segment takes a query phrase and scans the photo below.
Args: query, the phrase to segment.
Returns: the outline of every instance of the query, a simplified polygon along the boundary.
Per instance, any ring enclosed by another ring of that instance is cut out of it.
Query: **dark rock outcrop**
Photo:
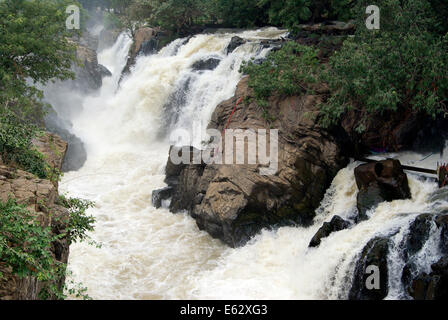
[[[432,214],[422,214],[415,219],[410,226],[408,235],[404,238],[402,246],[403,248],[403,258],[406,262],[405,266],[402,272],[402,282],[407,291],[409,291],[413,280],[413,275],[418,272],[417,267],[413,258],[423,247],[428,239],[430,235],[431,225],[433,223],[434,215]]]
[[[349,138],[347,143],[353,146],[353,153],[359,155],[377,149],[383,149],[389,152],[408,150],[418,151],[423,153],[432,152],[438,152],[443,148],[448,137],[448,132],[446,129],[448,125],[448,120],[441,117],[435,120],[426,114],[417,113],[412,110],[400,109],[396,111],[386,111],[381,114],[373,114],[369,113],[365,110],[356,110],[349,111],[342,116],[341,123]],[[364,124],[365,130],[361,133],[355,129],[359,124],[359,119],[365,119]],[[378,130],[378,123],[381,123],[381,130]]]
[[[252,129],[279,128],[278,171],[273,175],[261,175],[259,169],[264,167],[258,164],[226,165],[208,165],[203,163],[175,166],[168,159],[167,170],[167,183],[174,188],[170,209],[174,212],[186,210],[195,218],[199,228],[208,232],[214,237],[222,240],[230,246],[235,247],[243,245],[263,228],[293,224],[310,225],[315,215],[315,211],[337,172],[347,164],[347,160],[343,155],[334,135],[319,125],[317,118],[323,92],[328,92],[322,87],[317,89],[317,94],[285,98],[273,97],[269,101],[271,113],[278,118],[269,124],[256,103],[242,103],[237,107],[228,129]],[[218,105],[212,116],[210,127],[222,132],[239,98],[252,95],[245,78],[240,82],[234,97]]]
[[[367,211],[373,208],[383,201],[391,201],[401,199],[410,199],[411,195],[406,174],[404,172],[399,161],[397,160],[389,159],[387,160],[365,164],[358,166],[355,170],[355,175],[356,181],[359,191],[357,197],[358,216],[356,221],[368,220]]]
[[[405,289],[411,298],[417,300],[431,300],[446,299],[448,296],[448,257],[445,249],[447,245],[446,230],[448,220],[447,215],[427,214],[422,214],[416,218],[410,227],[409,232],[403,243],[403,252],[405,261],[407,261],[402,273],[402,281]],[[440,247],[441,251],[444,256],[436,263],[431,266],[431,273],[429,274],[420,271],[415,261],[414,257],[424,246],[430,236],[431,227],[434,223],[440,231]]]
[[[77,59],[81,62],[81,66],[75,65],[74,70],[77,76],[75,81],[72,81],[73,88],[79,90],[83,92],[89,92],[97,90],[102,87],[102,79],[107,76],[111,76],[110,71],[105,67],[99,64],[98,65],[97,53],[92,49],[78,44],[77,49],[76,55]]]
[[[152,203],[155,208],[157,208],[157,209],[162,207],[162,201],[167,200],[172,196],[173,187],[167,187],[165,188],[153,191],[152,196]]]
[[[240,46],[246,43],[247,41],[237,36],[233,36],[229,44],[225,50],[226,54],[230,54],[231,53],[235,50]]]
[[[389,250],[389,239],[387,238],[378,237],[369,241],[362,251],[361,255],[356,264],[352,285],[349,295],[349,300],[383,300],[387,295],[389,290],[388,285],[388,271],[387,257]],[[367,272],[370,265],[376,267],[379,272],[379,288],[367,288],[367,279],[373,274]]]
[[[192,65],[192,69],[195,71],[199,71],[212,70],[216,69],[219,64],[220,64],[221,60],[217,58],[213,58],[214,57],[205,60],[201,60],[196,62]]]
[[[443,254],[448,255],[448,215],[441,215],[437,217],[435,221],[438,228],[441,229],[440,249]]]
[[[157,52],[157,41],[153,38],[157,35],[158,31],[155,29],[147,27],[142,27],[135,32],[134,39],[133,43],[131,47],[126,65],[122,73],[121,78],[122,78],[129,73],[131,69],[135,64],[137,56],[142,53],[144,54],[148,53],[151,54]]]
[[[431,266],[432,271],[429,275],[425,273],[420,274],[412,281],[412,285],[409,294],[416,300],[448,300],[448,258],[446,255],[436,263]]]
[[[334,216],[330,222],[325,222],[312,239],[309,245],[309,247],[316,247],[320,245],[322,239],[327,237],[332,233],[346,229],[350,227],[350,223],[347,221],[338,216]]]
[[[433,220],[434,216],[431,214],[423,214],[418,216],[412,224],[411,224],[408,236],[406,237],[405,248],[405,253],[406,257],[412,256],[422,249],[424,245],[428,239],[430,234],[431,224]]]

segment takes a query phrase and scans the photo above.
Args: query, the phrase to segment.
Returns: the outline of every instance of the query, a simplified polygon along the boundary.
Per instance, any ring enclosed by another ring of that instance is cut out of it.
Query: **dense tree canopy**
[[[439,16],[437,10],[440,1],[410,0],[388,0],[376,1],[381,10],[381,23],[380,30],[370,30],[365,27],[365,9],[370,2],[361,0],[355,8],[355,16],[359,16],[355,37],[345,41],[341,50],[332,57],[330,70],[327,77],[333,92],[325,109],[328,122],[336,121],[345,110],[363,108],[371,112],[395,111],[400,108],[426,112],[434,117],[441,114],[447,114],[448,80],[448,39],[446,17]],[[361,121],[359,129],[363,130]]]
[[[44,84],[53,79],[65,79],[73,76],[70,68],[74,58],[75,47],[68,39],[75,31],[66,29],[66,22],[67,16],[66,11],[67,5],[74,1],[60,0],[2,0],[0,6],[0,109],[8,109],[13,111],[18,115],[26,118],[32,113],[36,114],[41,112],[38,108],[42,93],[34,87],[34,83]]]
[[[51,174],[41,155],[31,147],[31,140],[38,130],[36,125],[42,124],[46,106],[42,103],[43,92],[36,88],[36,84],[44,84],[51,80],[58,79],[66,79],[74,76],[70,69],[74,59],[75,46],[67,39],[77,31],[66,29],[66,7],[74,1],[58,0],[0,0],[0,153],[4,161],[11,162],[30,172],[42,178],[47,177]]]

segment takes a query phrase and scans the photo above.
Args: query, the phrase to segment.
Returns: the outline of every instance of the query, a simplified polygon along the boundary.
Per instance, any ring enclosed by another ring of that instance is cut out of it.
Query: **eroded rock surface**
[[[357,204],[359,215],[356,221],[368,220],[367,211],[373,208],[383,201],[391,201],[401,199],[410,199],[411,195],[406,174],[404,172],[399,161],[398,160],[388,159],[389,160],[379,161],[375,163],[370,163],[358,166],[355,170],[355,175],[356,181],[359,191],[357,197]]]
[[[347,164],[334,135],[318,125],[317,116],[323,93],[327,92],[325,87],[320,87],[315,95],[309,95],[284,98],[272,98],[269,102],[269,112],[278,118],[270,123],[264,118],[262,109],[255,103],[242,103],[237,107],[228,129],[260,129],[279,128],[278,170],[276,174],[263,176],[259,171],[261,164],[225,165],[196,164],[175,166],[168,159],[167,172],[167,183],[173,187],[173,196],[170,209],[174,212],[186,210],[195,218],[199,228],[205,230],[214,237],[222,240],[230,246],[235,247],[243,245],[263,228],[291,224],[309,225],[315,215],[314,211],[318,206],[336,173]],[[237,101],[252,94],[245,77],[239,84],[234,97],[218,105],[212,116],[210,127],[223,132]]]

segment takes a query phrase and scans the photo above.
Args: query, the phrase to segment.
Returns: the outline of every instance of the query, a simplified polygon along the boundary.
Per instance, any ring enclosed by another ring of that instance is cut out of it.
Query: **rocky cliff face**
[[[147,27],[142,27],[135,32],[133,45],[130,50],[127,63],[122,73],[121,79],[128,74],[135,63],[136,59],[139,54],[149,55],[157,52],[158,48],[158,42],[156,36],[160,30]]]
[[[263,116],[263,110],[255,103],[243,103],[238,106],[230,122],[229,129],[264,129],[268,128],[279,129],[279,167],[276,175],[264,176],[259,173],[260,165],[208,165],[204,164],[176,166],[169,162],[167,166],[167,182],[173,190],[170,208],[174,213],[185,209],[195,218],[199,228],[207,231],[214,237],[222,240],[230,246],[235,247],[243,245],[262,228],[297,223],[303,225],[310,224],[315,215],[314,211],[318,206],[336,173],[348,163],[333,134],[319,126],[317,117],[320,103],[327,90],[321,85],[315,95],[296,96],[287,98],[274,97],[269,100],[269,113],[276,116],[276,120],[268,123]],[[239,84],[234,97],[218,105],[212,117],[210,127],[223,131],[237,101],[245,97],[250,97],[252,93],[245,78]]]
[[[10,197],[17,199],[18,203],[26,205],[28,211],[35,215],[37,221],[41,223],[43,227],[50,227],[54,235],[62,234],[67,226],[69,215],[67,209],[56,204],[58,196],[58,188],[57,184],[48,180],[40,179],[31,174],[18,169],[0,165],[0,200],[4,202]],[[20,278],[12,274],[10,270],[0,263],[0,271],[4,276],[0,281],[0,300],[37,300],[39,293],[43,287],[42,283],[33,277]],[[39,151],[43,153],[50,165],[57,169],[61,169],[67,148],[67,144],[57,136],[52,134],[48,134],[38,138],[33,143]],[[52,243],[51,251],[57,260],[63,263],[67,263],[69,252],[68,238],[62,238]],[[63,279],[55,285],[62,286]]]

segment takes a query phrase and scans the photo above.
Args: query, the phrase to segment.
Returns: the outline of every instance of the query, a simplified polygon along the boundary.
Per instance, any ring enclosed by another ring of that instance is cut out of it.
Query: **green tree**
[[[73,1],[63,0],[2,0],[0,4],[0,109],[10,109],[21,118],[29,121],[31,116],[42,118],[44,106],[41,102],[42,92],[35,87],[36,83],[44,84],[51,80],[73,78],[74,74],[69,70],[75,57],[75,45],[68,40],[76,31],[66,29],[65,23],[67,16],[65,11],[68,4],[73,4]]]
[[[381,113],[387,110],[392,111],[402,109],[426,113],[434,117],[447,113],[448,81],[448,36],[446,32],[446,17],[440,17],[435,10],[437,1],[431,2],[424,0],[382,0],[375,2],[381,10],[381,21],[380,30],[368,30],[364,24],[366,18],[365,9],[371,1],[360,1],[355,8],[355,16],[359,17],[357,21],[357,31],[355,37],[345,41],[342,49],[331,58],[329,71],[324,78],[329,82],[332,94],[323,109],[323,122],[328,125],[337,122],[341,115],[348,110],[365,110],[369,113]],[[363,122],[361,118],[358,130],[363,131]]]

